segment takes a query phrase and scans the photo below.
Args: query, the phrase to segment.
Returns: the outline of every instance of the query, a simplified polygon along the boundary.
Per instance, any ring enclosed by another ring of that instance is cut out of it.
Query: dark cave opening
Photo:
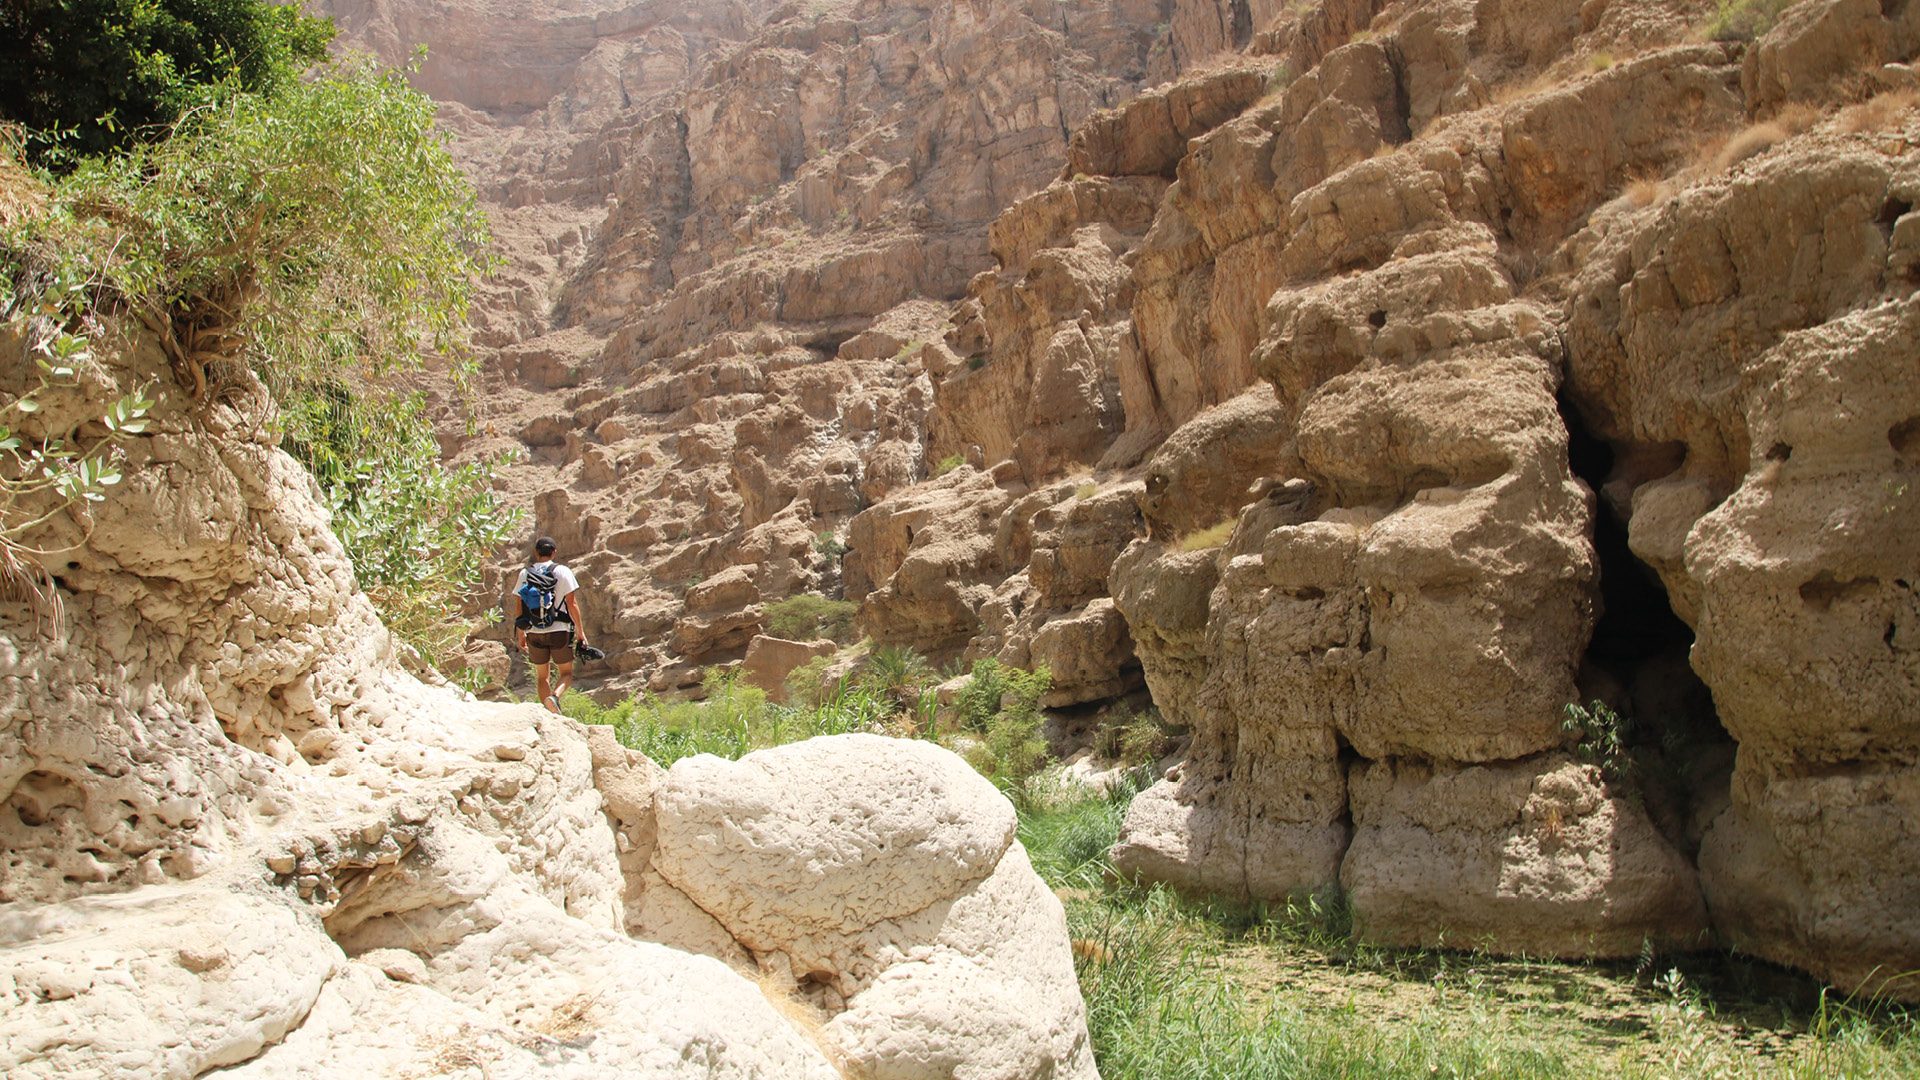
[[[1724,786],[1734,744],[1718,720],[1710,690],[1693,670],[1688,659],[1695,638],[1691,627],[1675,613],[1659,576],[1630,550],[1627,522],[1606,497],[1597,497],[1592,537],[1599,565],[1599,613],[1578,680],[1583,704],[1602,701],[1624,720],[1626,739],[1645,766],[1640,771],[1649,779],[1664,778],[1663,791],[1646,790],[1648,808],[1659,825],[1682,850],[1691,851],[1699,837],[1698,808],[1711,803],[1710,792]],[[1569,435],[1569,462],[1574,474],[1597,493],[1615,476],[1616,449],[1586,426],[1576,408],[1563,398],[1560,407]]]
[[[1693,630],[1673,612],[1664,588],[1654,571],[1633,554],[1629,546],[1627,524],[1604,497],[1596,499],[1593,541],[1599,561],[1601,611],[1587,654],[1587,661],[1620,678],[1629,677],[1633,669],[1658,656],[1692,647]],[[1572,411],[1564,408],[1569,436],[1569,463],[1575,475],[1597,493],[1612,475],[1616,457],[1611,447],[1584,427]]]

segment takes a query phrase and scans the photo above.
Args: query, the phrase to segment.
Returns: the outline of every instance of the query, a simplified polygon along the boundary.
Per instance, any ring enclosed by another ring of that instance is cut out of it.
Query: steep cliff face
[[[1586,956],[1719,939],[1851,985],[1876,987],[1920,958],[1898,915],[1920,898],[1912,861],[1916,657],[1903,629],[1913,617],[1911,332],[1910,227],[1916,25],[1905,7],[1808,0],[1751,43],[1704,40],[1710,4],[1338,4],[1256,25],[1241,65],[1146,93],[1079,129],[1062,176],[995,222],[996,271],[975,280],[943,340],[927,350],[935,448],[977,447],[981,467],[885,501],[856,520],[848,582],[871,582],[862,617],[880,635],[1026,661],[1057,658],[1040,643],[1071,635],[1066,701],[1107,697],[1137,663],[1161,710],[1193,732],[1186,758],[1134,804],[1115,859],[1126,869],[1205,891],[1262,897],[1340,886],[1368,938],[1403,945],[1469,938],[1499,948]],[[1105,588],[1052,589],[1065,537],[1111,565]],[[1563,704],[1605,702],[1569,721]]]
[[[621,651],[606,690],[691,685],[702,665],[739,659],[781,596],[845,588],[868,634],[938,654],[1052,667],[1052,707],[1097,705],[1144,688],[1192,736],[1183,761],[1136,802],[1116,858],[1127,869],[1208,891],[1255,896],[1342,887],[1369,938],[1586,955],[1722,940],[1851,984],[1920,965],[1920,949],[1897,915],[1916,902],[1913,555],[1910,212],[1918,6],[1857,0],[1801,0],[1752,40],[1713,40],[1718,5],[1690,0],[1509,2],[1333,0],[1313,5],[1171,0],[1166,3],[629,7],[496,25],[544,41],[522,91],[467,90],[451,59],[420,77],[456,99],[447,122],[490,151],[470,158],[501,210],[515,268],[483,317],[491,348],[482,435],[446,439],[461,454],[523,447],[515,488],[596,584],[588,617]],[[372,7],[349,26],[384,48],[448,31]],[[504,671],[504,648],[489,640],[472,654]]]
[[[1164,5],[1150,0],[1090,6],[1047,2],[610,5],[539,17],[467,5],[454,14],[405,5],[335,6],[351,41],[397,57],[416,39],[430,46],[419,84],[449,100],[445,121],[466,142],[466,159],[501,216],[509,277],[493,289],[481,318],[489,353],[477,437],[447,436],[463,455],[522,449],[533,459],[511,482],[575,566],[591,575],[587,618],[616,655],[612,687],[697,682],[700,665],[739,659],[764,620],[764,601],[828,587],[838,572],[819,537],[842,532],[851,515],[928,472],[925,426],[931,391],[916,350],[943,331],[946,307],[989,262],[988,221],[1058,171],[1069,133],[1097,110],[1126,98],[1167,51]],[[491,72],[476,59],[501,40],[529,41]],[[504,651],[482,643],[475,661],[504,666]]]

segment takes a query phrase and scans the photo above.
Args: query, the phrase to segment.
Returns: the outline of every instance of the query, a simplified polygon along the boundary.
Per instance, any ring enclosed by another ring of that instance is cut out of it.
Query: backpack
[[[525,611],[515,622],[516,628],[540,631],[550,627],[565,614],[556,595],[557,579],[554,562],[529,565],[525,572],[525,582],[516,590]]]

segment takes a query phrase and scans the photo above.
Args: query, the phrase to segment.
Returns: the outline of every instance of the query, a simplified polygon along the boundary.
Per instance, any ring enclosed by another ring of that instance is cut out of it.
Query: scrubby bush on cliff
[[[57,419],[42,413],[43,398],[80,392],[101,376],[90,337],[98,328],[86,313],[86,282],[52,276],[23,282],[17,274],[0,272],[0,344],[20,351],[19,364],[5,369],[0,404],[0,594],[10,599],[31,599],[36,610],[58,614],[57,592],[40,559],[49,553],[35,549],[28,538],[38,526],[73,505],[101,501],[121,478],[122,442],[145,431],[152,402],[144,388],[123,393],[101,412],[56,409]],[[21,211],[37,209],[45,190],[19,165],[17,133],[0,130],[0,227],[11,226]]]
[[[182,117],[164,139],[78,162],[64,177],[41,173],[32,205],[0,217],[0,276],[8,279],[8,315],[24,310],[71,334],[104,317],[137,323],[158,342],[170,361],[178,384],[157,390],[211,401],[244,391],[249,367],[280,402],[284,444],[319,476],[362,584],[398,631],[435,661],[461,634],[453,615],[479,580],[480,562],[514,525],[491,494],[495,461],[451,469],[443,465],[423,405],[386,382],[387,375],[432,357],[462,356],[471,283],[485,265],[486,228],[472,191],[432,127],[433,103],[409,87],[402,74],[350,59],[255,94],[230,84]]]
[[[493,474],[508,463],[503,457],[456,466],[445,465],[419,395],[364,395],[341,389],[300,394],[286,407],[284,445],[316,476],[331,514],[332,526],[353,565],[358,582],[382,612],[391,630],[439,666],[462,644],[468,629],[461,609],[482,578],[487,555],[511,539],[522,515],[504,511],[493,491]]]
[[[238,94],[187,116],[165,140],[118,155],[87,159],[56,186],[50,209],[24,239],[49,261],[73,266],[159,339],[182,382],[199,398],[215,391],[234,365],[249,364],[283,397],[344,377],[357,381],[463,346],[471,283],[483,266],[487,229],[474,195],[432,128],[433,103],[407,86],[403,74],[348,60],[268,95]]]
[[[771,603],[767,609],[767,630],[773,636],[789,640],[804,641],[826,638],[843,643],[851,638],[856,605],[848,601],[837,601],[812,593],[802,593]]]
[[[1794,0],[1718,0],[1713,14],[1701,30],[1702,36],[1712,41],[1748,41],[1765,34]]]

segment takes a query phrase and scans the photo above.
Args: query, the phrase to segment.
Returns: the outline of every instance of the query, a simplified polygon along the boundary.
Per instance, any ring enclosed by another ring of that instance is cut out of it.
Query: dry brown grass
[[[442,1077],[473,1073],[488,1076],[491,1067],[501,1055],[498,1047],[487,1045],[488,1033],[479,1031],[469,1024],[462,1023],[455,1031],[438,1036],[427,1045],[435,1051],[425,1066],[426,1072],[410,1070],[397,1074],[398,1080],[425,1080],[430,1077]]]
[[[1772,120],[1752,124],[1728,138],[1708,145],[1711,150],[1711,166],[1714,171],[1723,171],[1768,149],[1789,137],[1787,129]]]
[[[1231,536],[1237,523],[1235,519],[1230,518],[1214,525],[1185,535],[1175,543],[1179,551],[1189,552],[1218,547],[1225,543]]]
[[[756,981],[762,995],[780,1016],[805,1038],[815,1045],[844,1077],[845,1072],[824,1036],[824,1026],[829,1018],[820,1008],[801,994],[794,982],[781,968],[761,968]]]
[[[24,150],[25,130],[17,125],[0,123],[0,228],[9,228],[38,213],[45,207],[46,189],[24,164]]]
[[[1670,193],[1669,186],[1666,180],[1658,175],[1643,173],[1631,176],[1623,189],[1622,193],[1632,207],[1644,209],[1665,199]]]
[[[1104,965],[1112,962],[1114,956],[1110,948],[1098,941],[1090,938],[1076,938],[1071,941],[1072,952],[1077,959],[1093,965]]]
[[[1854,134],[1891,131],[1903,126],[1920,103],[1920,92],[1909,87],[1879,93],[1858,104],[1846,108],[1839,114],[1838,125],[1842,131]]]
[[[554,1007],[547,1017],[533,1026],[533,1031],[564,1043],[572,1042],[594,1030],[599,1026],[591,1017],[600,997],[599,993],[581,993]]]
[[[1539,94],[1565,81],[1563,77],[1558,76],[1549,71],[1539,71],[1503,82],[1495,86],[1492,92],[1492,102],[1497,105],[1507,105]]]
[[[1773,116],[1772,122],[1778,125],[1790,136],[1801,134],[1811,129],[1819,120],[1822,114],[1818,108],[1804,102],[1793,102],[1785,105]]]

